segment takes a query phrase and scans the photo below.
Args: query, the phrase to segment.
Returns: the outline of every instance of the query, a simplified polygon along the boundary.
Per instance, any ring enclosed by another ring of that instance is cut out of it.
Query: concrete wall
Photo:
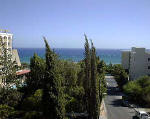
[[[122,61],[123,59],[122,64],[124,69],[128,68],[129,70],[129,76],[130,80],[134,80],[142,76],[149,75],[150,75],[150,53],[147,53],[145,49],[146,48],[136,48],[134,46],[130,52],[130,56],[127,52],[122,52]],[[129,56],[129,61],[128,58],[128,54]]]
[[[130,57],[130,51],[122,51],[122,62],[121,60],[123,68],[125,69],[129,69],[129,65]]]
[[[8,49],[9,53],[12,53],[12,44],[13,34],[7,33],[0,33],[0,37],[5,44],[7,44],[4,46]]]
[[[21,66],[20,58],[19,57],[17,49],[13,49],[12,54],[13,54],[12,57],[13,55],[12,60],[16,62],[16,65]]]

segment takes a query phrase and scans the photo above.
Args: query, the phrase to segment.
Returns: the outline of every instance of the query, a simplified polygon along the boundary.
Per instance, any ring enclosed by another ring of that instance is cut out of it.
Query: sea
[[[57,53],[60,59],[69,60],[73,61],[74,62],[78,62],[82,60],[83,58],[84,60],[84,49],[74,48],[54,48],[53,50]],[[100,57],[101,60],[105,60],[103,61],[107,64],[111,63],[114,64],[120,64],[121,62],[121,53],[122,49],[96,49],[96,55]],[[40,57],[45,58],[45,48],[17,48],[21,62],[24,63],[30,63],[30,59],[34,54],[35,53],[39,55]]]

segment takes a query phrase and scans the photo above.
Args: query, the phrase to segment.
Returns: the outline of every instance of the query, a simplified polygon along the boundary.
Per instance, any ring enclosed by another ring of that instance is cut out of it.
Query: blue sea
[[[68,48],[57,48],[53,50],[59,55],[60,59],[71,60],[75,62],[77,62],[83,59],[84,57],[84,49]],[[106,64],[109,64],[111,62],[113,64],[120,64],[121,62],[121,49],[96,49],[97,56],[100,56],[100,59],[105,61]],[[40,57],[44,58],[45,56],[45,49],[43,48],[18,48],[17,47],[20,58],[21,62],[31,63],[30,62],[30,58],[34,55],[32,54],[37,53]]]

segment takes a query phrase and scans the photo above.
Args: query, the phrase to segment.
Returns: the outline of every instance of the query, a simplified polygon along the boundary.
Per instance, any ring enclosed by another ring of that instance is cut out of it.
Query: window
[[[150,69],[150,66],[148,66],[148,69]]]
[[[8,42],[8,46],[10,46],[10,42]]]
[[[148,58],[148,61],[150,61],[150,58]]]
[[[8,37],[8,40],[12,39],[10,38],[12,37]]]
[[[5,37],[4,35],[4,39],[7,39],[6,35]]]

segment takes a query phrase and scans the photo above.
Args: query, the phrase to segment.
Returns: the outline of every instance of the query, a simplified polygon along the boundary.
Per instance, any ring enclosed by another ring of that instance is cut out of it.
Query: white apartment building
[[[0,30],[0,41],[1,39],[0,43],[4,43],[4,46],[7,50],[8,54],[11,54],[12,56],[12,61],[15,62],[15,65],[20,66],[21,66],[21,64],[19,56],[17,50],[12,48],[13,34],[9,33],[5,30]],[[4,87],[2,86],[5,86],[3,84],[5,83],[4,79],[3,81],[1,76],[0,74],[0,86]],[[2,48],[4,47],[0,46],[0,55],[2,55]],[[4,66],[0,65],[0,70],[1,72],[1,68]]]
[[[5,43],[5,48],[7,48],[9,54],[10,53],[12,56],[12,61],[15,61],[16,63],[16,65],[21,66],[20,58],[19,57],[18,53],[16,49],[12,49],[12,48],[13,34],[11,34],[7,32],[4,31],[6,30],[1,31],[0,29],[0,39],[2,39],[2,42]],[[1,55],[1,51],[0,53]]]
[[[9,50],[7,51],[11,51],[9,52],[12,53],[12,44],[13,34],[7,33],[5,33],[1,32],[0,35],[0,39],[2,39],[2,42],[5,43],[5,47]]]
[[[146,49],[144,48],[140,48],[132,47],[131,51],[122,51],[122,65],[124,69],[129,71],[129,78],[130,80],[134,80],[142,76],[149,75],[150,75],[150,52],[146,51]]]

